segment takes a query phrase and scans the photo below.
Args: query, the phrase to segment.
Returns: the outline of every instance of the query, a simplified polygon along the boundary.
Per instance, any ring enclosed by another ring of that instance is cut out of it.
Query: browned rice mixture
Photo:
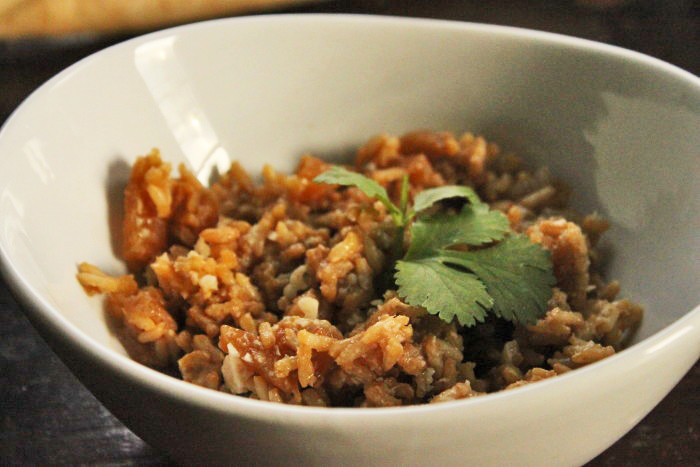
[[[106,293],[106,308],[119,324],[117,332],[128,353],[139,362],[168,371],[201,386],[263,400],[305,405],[377,407],[448,401],[516,387],[566,372],[609,356],[621,347],[642,318],[642,308],[626,300],[615,300],[620,287],[616,281],[605,283],[595,271],[599,258],[594,246],[609,224],[596,215],[580,216],[566,209],[568,189],[551,177],[547,169],[528,170],[521,159],[469,133],[457,139],[451,133],[418,131],[399,137],[382,135],[372,139],[358,150],[354,167],[397,195],[403,174],[409,175],[412,195],[424,189],[453,183],[473,186],[483,199],[506,214],[514,231],[524,233],[551,251],[558,284],[552,291],[548,313],[534,325],[519,326],[495,318],[469,329],[445,322],[421,308],[403,303],[394,290],[374,291],[378,277],[385,266],[394,227],[384,207],[356,190],[311,182],[330,165],[309,155],[303,156],[295,175],[283,175],[266,165],[262,183],[257,186],[237,162],[208,190],[182,165],[179,178],[170,178],[171,165],[162,161],[157,150],[136,160],[124,197],[123,256],[133,274],[120,277],[108,277],[94,265],[80,264],[78,278],[89,294]]]

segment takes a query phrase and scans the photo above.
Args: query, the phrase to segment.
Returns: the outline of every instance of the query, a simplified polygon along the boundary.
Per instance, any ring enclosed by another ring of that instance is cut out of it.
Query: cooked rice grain
[[[620,287],[616,281],[605,283],[596,269],[601,259],[596,246],[609,224],[597,214],[581,216],[566,209],[569,189],[545,168],[529,170],[523,160],[476,135],[420,130],[400,137],[382,135],[371,139],[357,151],[354,168],[382,185],[397,199],[402,178],[409,175],[411,197],[426,188],[450,184],[471,185],[492,208],[504,211],[514,232],[522,232],[551,251],[557,285],[553,288],[548,311],[534,325],[522,326],[492,318],[467,330],[402,301],[393,290],[376,290],[389,255],[394,228],[384,206],[356,190],[311,181],[331,165],[309,155],[302,156],[297,172],[287,176],[266,165],[258,185],[237,162],[208,190],[182,165],[178,177],[171,179],[171,165],[162,161],[156,148],[135,162],[124,196],[123,256],[132,274],[113,278],[87,262],[80,264],[77,277],[88,294],[105,293],[107,310],[117,323],[116,331],[130,356],[156,368],[176,368],[185,382],[266,401],[307,405],[374,407],[451,401],[517,387],[557,375],[610,356],[629,339],[642,317],[642,308],[627,300],[616,300]]]

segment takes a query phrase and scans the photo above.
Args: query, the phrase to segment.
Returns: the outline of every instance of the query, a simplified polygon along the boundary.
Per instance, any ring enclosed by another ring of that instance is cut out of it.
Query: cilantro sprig
[[[394,204],[383,187],[376,182],[358,173],[335,166],[313,179],[318,183],[325,183],[356,187],[368,196],[376,199],[385,205],[397,228],[395,235],[391,270],[400,295],[410,304],[423,307],[429,312],[448,322],[456,318],[462,326],[471,326],[484,321],[489,312],[510,321],[524,324],[531,323],[544,314],[555,281],[549,252],[531,242],[526,236],[510,233],[508,220],[501,212],[490,209],[470,187],[453,185],[423,190],[414,197],[413,206],[408,206],[408,177],[403,178],[399,207]],[[425,210],[438,202],[450,198],[464,198],[467,202],[457,214],[440,213],[426,214]],[[403,253],[404,233],[409,225],[411,237],[407,251]]]

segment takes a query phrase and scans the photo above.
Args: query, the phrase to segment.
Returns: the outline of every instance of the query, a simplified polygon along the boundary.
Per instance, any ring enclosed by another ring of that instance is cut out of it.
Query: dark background
[[[58,359],[33,329],[10,294],[5,283],[0,282],[0,464],[52,464],[169,465],[168,459],[143,442],[119,422],[84,388]],[[516,26],[567,34],[630,48],[665,60],[698,75],[700,71],[700,6],[698,1],[629,0],[615,6],[602,8],[565,0],[479,0],[467,1],[429,0],[333,1],[296,8],[284,12],[324,12],[380,14],[438,18]],[[633,430],[588,465],[596,466],[637,465],[700,465],[700,364],[696,364],[674,390]],[[113,35],[108,37],[72,38],[60,42],[38,39],[0,42],[0,122],[4,122],[21,101],[38,86],[64,68],[87,55],[131,36]]]

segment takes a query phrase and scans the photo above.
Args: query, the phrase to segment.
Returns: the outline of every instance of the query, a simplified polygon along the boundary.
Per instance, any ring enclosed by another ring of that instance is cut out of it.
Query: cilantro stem
[[[409,220],[408,211],[409,184],[409,178],[407,174],[403,175],[401,188],[400,195],[400,204],[399,208],[402,214],[402,224],[405,226]]]
[[[407,226],[403,223],[400,224],[396,223],[393,237],[383,274],[379,281],[380,290],[386,290],[394,287],[394,273],[397,263],[404,255],[404,241],[406,229]]]
[[[403,257],[404,253],[404,241],[406,226],[404,225],[397,225],[390,252],[390,262],[392,272],[396,262]]]
[[[398,219],[394,218],[396,230],[392,242],[388,260],[388,268],[385,269],[384,277],[382,281],[387,288],[393,285],[393,274],[396,264],[404,255],[404,243],[405,233],[407,225],[410,221],[410,217],[408,212],[409,184],[409,178],[407,174],[404,174],[401,184],[400,193],[399,207],[400,214]]]

